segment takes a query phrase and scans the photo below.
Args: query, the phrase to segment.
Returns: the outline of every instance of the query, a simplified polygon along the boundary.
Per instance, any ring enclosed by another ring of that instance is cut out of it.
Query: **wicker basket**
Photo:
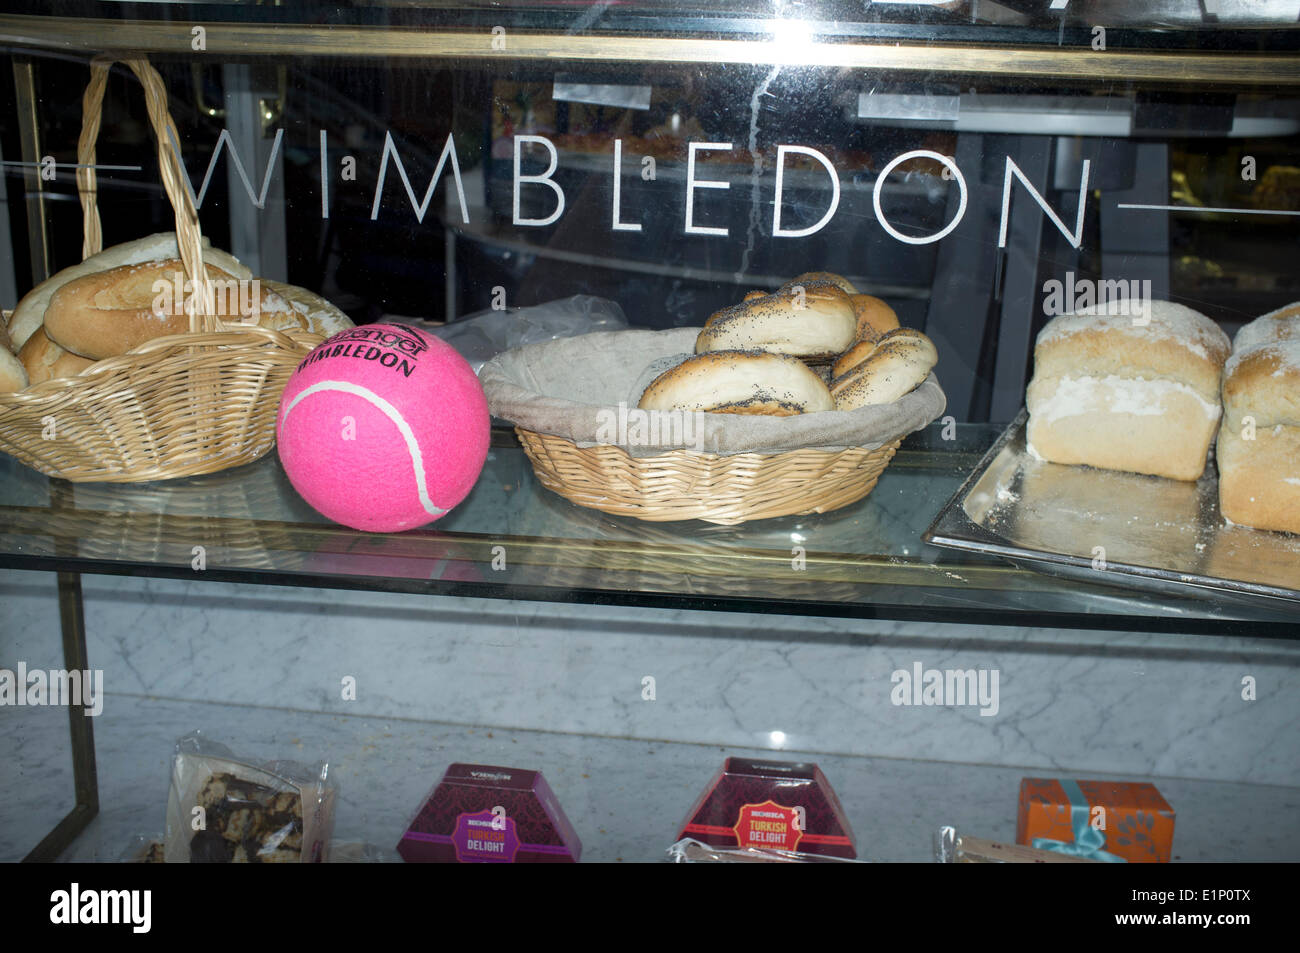
[[[481,375],[493,413],[512,422],[540,483],[579,506],[653,522],[697,519],[732,526],[750,520],[828,512],[859,501],[872,490],[905,436],[940,416],[946,400],[933,378],[892,406],[835,413],[831,421],[806,418],[741,418],[704,414],[703,428],[710,437],[693,446],[629,447],[603,439],[590,427],[591,420],[614,413],[611,405],[620,401],[635,407],[642,381],[663,361],[671,361],[693,344],[696,329],[684,328],[660,332],[636,330],[609,332],[530,345],[500,355],[484,367]]]
[[[120,356],[97,362],[76,377],[50,380],[20,392],[0,394],[0,449],[46,475],[81,482],[140,482],[211,473],[257,460],[273,447],[278,398],[295,366],[323,337],[305,332],[286,333],[243,325],[227,326],[210,314],[191,313],[189,333],[154,339]],[[162,79],[143,57],[123,59],[144,86],[149,117],[156,137],[163,185],[175,212],[175,231],[186,276],[194,285],[198,304],[211,301],[211,287],[202,259],[202,239],[197,215],[174,144],[180,141],[168,112]],[[79,141],[77,178],[84,219],[83,259],[102,250],[102,233],[96,198],[95,149],[111,58],[98,57],[91,63],[91,77],[83,101],[83,125]]]
[[[577,504],[613,514],[654,521],[698,519],[726,526],[756,519],[827,512],[858,501],[870,493],[900,444],[902,437],[876,449],[850,448],[839,451],[798,450],[772,454],[747,453],[723,456],[687,450],[670,450],[651,457],[634,457],[620,446],[602,445],[583,448],[566,438],[515,428],[541,484]]]

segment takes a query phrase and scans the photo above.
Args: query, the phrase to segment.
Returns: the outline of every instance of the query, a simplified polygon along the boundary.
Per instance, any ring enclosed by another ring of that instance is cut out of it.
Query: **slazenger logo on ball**
[[[414,372],[420,355],[428,348],[418,337],[395,326],[386,326],[382,328],[364,327],[343,332],[331,338],[332,347],[321,347],[309,354],[298,366],[299,371],[311,364],[328,358],[347,357],[370,361],[378,361],[381,366],[393,369],[408,377]]]

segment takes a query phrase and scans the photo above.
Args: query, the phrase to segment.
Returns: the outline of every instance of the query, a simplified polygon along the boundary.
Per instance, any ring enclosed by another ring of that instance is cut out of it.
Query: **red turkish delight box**
[[[816,764],[770,761],[731,757],[725,760],[723,768],[693,807],[678,835],[678,840],[689,837],[714,846],[768,848],[856,859],[856,841],[837,796]]]

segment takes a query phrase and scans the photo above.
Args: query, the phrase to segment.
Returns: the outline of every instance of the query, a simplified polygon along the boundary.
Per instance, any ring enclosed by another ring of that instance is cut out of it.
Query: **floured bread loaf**
[[[695,349],[697,354],[719,350],[763,351],[815,360],[830,360],[852,345],[856,328],[856,318],[848,295],[831,282],[812,284],[744,301],[712,315],[698,336]]]
[[[327,300],[301,287],[262,279],[261,288],[271,292],[271,296],[263,295],[261,326],[282,330],[301,329],[328,337],[356,325],[336,306]]]
[[[15,349],[21,348],[33,332],[41,325],[51,298],[58,289],[74,279],[124,265],[180,257],[174,232],[162,232],[111,247],[57,273],[35,287],[17,304],[10,321],[9,332]],[[251,272],[229,253],[210,247],[206,237],[203,241],[203,257],[206,265],[214,265],[237,279],[248,279],[252,277]]]
[[[74,376],[96,362],[69,352],[53,342],[46,334],[43,328],[38,328],[28,339],[18,356],[28,374],[30,385],[36,385],[48,380]]]
[[[1242,353],[1263,344],[1295,339],[1300,340],[1300,302],[1294,302],[1277,310],[1261,316],[1239,329],[1233,340],[1233,354]]]
[[[1219,473],[1220,513],[1231,522],[1262,529],[1300,533],[1300,335],[1235,351],[1225,366],[1222,390],[1224,414],[1216,451]]]
[[[1096,307],[1053,319],[1041,331],[1036,342],[1034,375],[1028,387],[1028,448],[1036,457],[1058,463],[1081,464],[1187,480],[1199,479],[1221,415],[1218,381],[1231,347],[1226,335],[1212,320],[1187,307],[1167,301],[1153,301],[1148,317],[1110,313]]]
[[[785,416],[831,410],[833,406],[829,390],[819,376],[798,359],[761,351],[713,351],[690,358],[655,378],[642,394],[638,407],[643,410],[670,411],[674,410],[719,413]]]
[[[95,360],[116,356],[157,337],[190,332],[190,318],[183,308],[192,291],[185,288],[182,263],[178,258],[122,266],[71,280],[55,291],[46,310],[44,328],[50,339],[68,351]],[[214,314],[225,323],[259,324],[283,330],[305,329],[307,322],[289,303],[258,281],[241,280],[213,265],[205,265],[215,287]],[[181,294],[174,292],[179,275]]]

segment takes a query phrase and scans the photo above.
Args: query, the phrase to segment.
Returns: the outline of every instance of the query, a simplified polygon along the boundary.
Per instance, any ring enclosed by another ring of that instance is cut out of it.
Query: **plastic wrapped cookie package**
[[[1094,863],[1093,859],[1011,843],[1000,842],[961,834],[953,826],[943,826],[933,836],[933,858],[936,863]]]
[[[241,757],[196,731],[179,739],[174,748],[163,851],[166,863],[313,863],[329,861],[336,789],[328,782],[328,763],[306,765],[290,761],[274,761],[261,764]]]
[[[772,848],[723,848],[709,845],[692,838],[683,838],[670,846],[667,850],[669,861],[675,863],[864,863],[868,861],[826,855],[819,855]]]

